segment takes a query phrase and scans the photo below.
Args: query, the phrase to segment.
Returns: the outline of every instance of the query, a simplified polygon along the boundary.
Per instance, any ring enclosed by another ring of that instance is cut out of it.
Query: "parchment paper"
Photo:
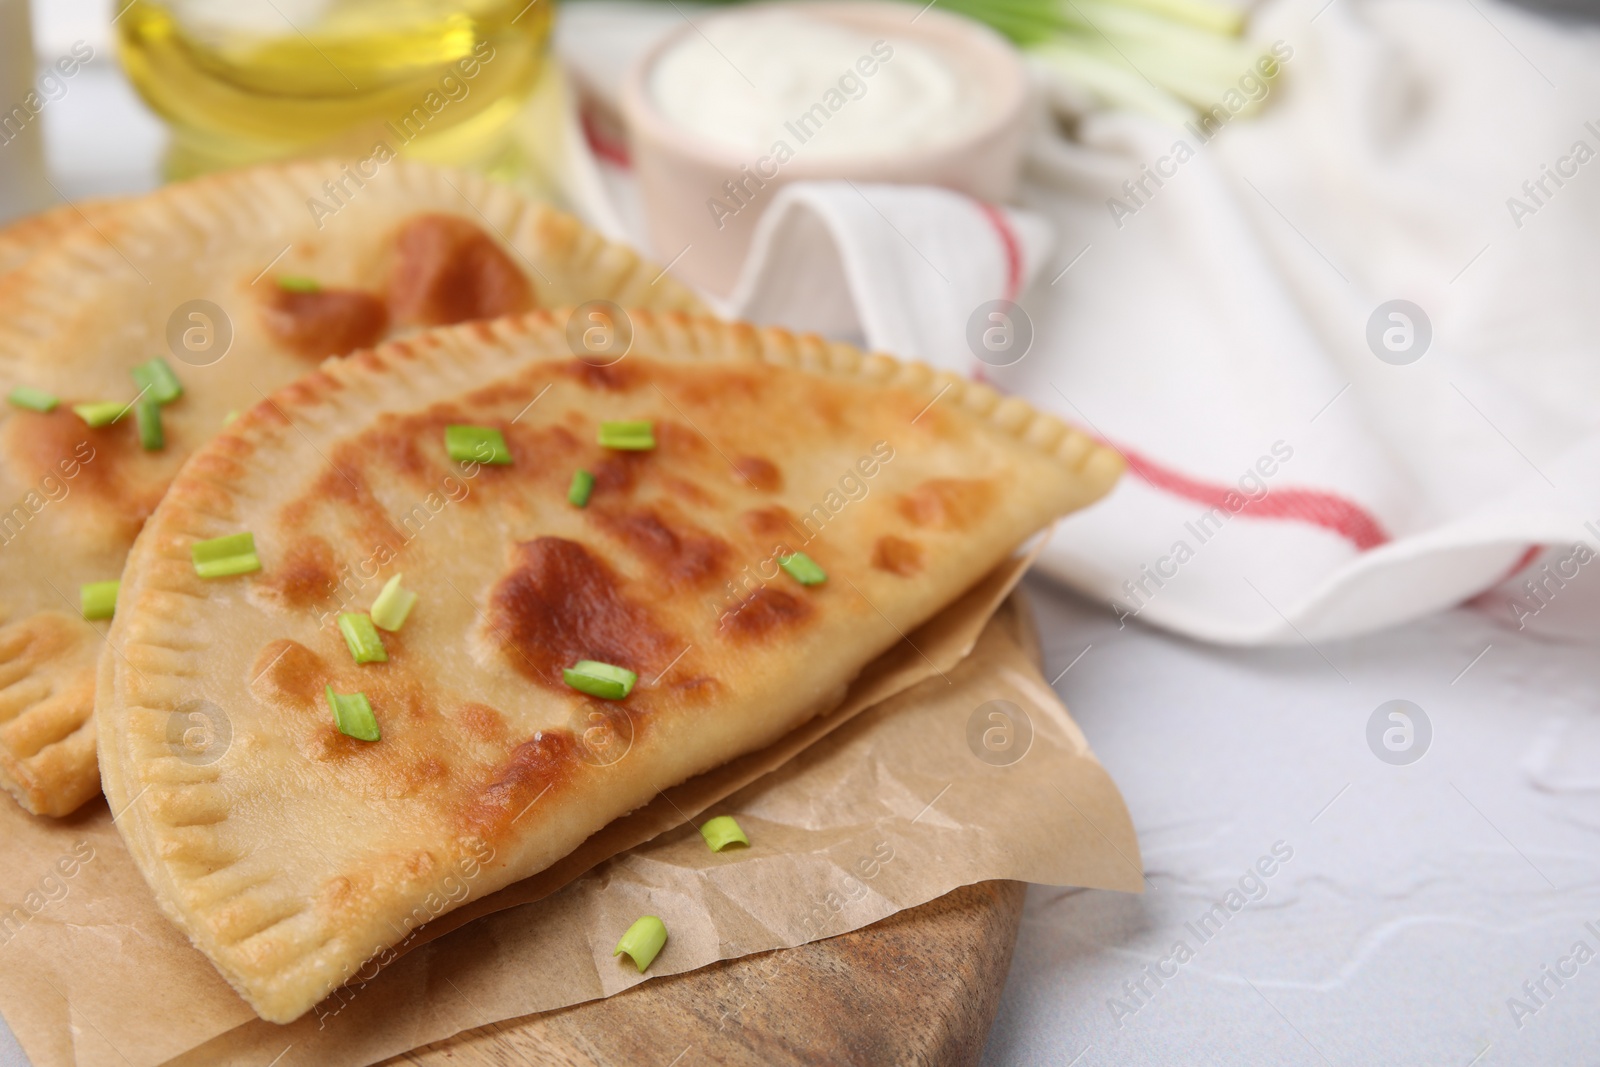
[[[1137,890],[1142,879],[1135,836],[1119,795],[1035,667],[1015,621],[989,619],[1027,562],[1015,560],[862,674],[845,705],[771,748],[678,787],[590,841],[559,868],[447,917],[470,924],[439,940],[414,939],[412,950],[365,983],[355,982],[291,1027],[260,1022],[158,910],[124,850],[104,804],[65,822],[31,818],[8,804],[0,810],[7,862],[0,869],[0,1009],[37,1067],[184,1064],[359,1065],[484,1024],[606,996],[646,980],[729,958],[845,933],[974,881],[999,878]],[[609,954],[623,928],[646,912],[662,916],[671,938],[645,978]],[[693,825],[707,808],[738,816],[753,846],[710,853]],[[995,700],[1008,701],[1013,741],[1031,731],[1025,754],[985,746]]]

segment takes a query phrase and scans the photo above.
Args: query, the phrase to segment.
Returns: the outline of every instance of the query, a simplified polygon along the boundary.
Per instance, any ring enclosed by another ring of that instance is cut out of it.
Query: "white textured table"
[[[1101,609],[1035,582],[1034,600],[1053,673],[1074,664],[1056,686],[1123,792],[1141,837],[1149,882],[1144,896],[1034,887],[986,1063],[1065,1065],[1335,1064],[1546,1065],[1600,1062],[1600,672],[1594,646],[1533,639],[1500,622],[1511,614],[1460,610],[1380,635],[1323,648],[1241,653],[1209,648],[1117,622]],[[1420,705],[1433,727],[1426,755],[1408,766],[1386,764],[1368,747],[1367,723],[1375,708],[1395,698]],[[1294,853],[1264,883],[1260,899],[1201,926],[1201,919],[1279,841]],[[1569,625],[1600,636],[1600,586],[1583,578],[1564,608]],[[1185,963],[1172,950],[1180,939],[1193,952]],[[1557,984],[1543,967],[1571,973]],[[1510,997],[1528,1005],[1513,1016]]]
[[[1128,800],[1142,840],[1150,884],[1144,896],[1034,888],[987,1063],[1108,1065],[1291,1064],[1561,1064],[1600,1061],[1600,957],[1579,966],[1570,954],[1578,940],[1600,954],[1600,670],[1594,646],[1535,640],[1467,610],[1381,635],[1325,648],[1245,653],[1201,647],[1132,625],[1120,631],[1111,615],[1036,581],[1032,587],[1052,677],[1072,665],[1056,685]],[[127,91],[109,52],[101,0],[36,1],[38,50],[50,58],[85,38],[98,56],[44,112],[47,151],[59,190],[73,198],[153,187],[162,130]],[[1383,763],[1367,745],[1367,719],[1392,698],[1412,700],[1428,714],[1434,733],[1425,756],[1408,767]],[[1600,587],[1584,576],[1564,598],[1549,630],[1600,635]],[[1233,899],[1224,897],[1277,844],[1293,855]],[[0,1025],[0,1067],[27,1062]],[[1534,1010],[1516,1022],[1506,1002],[1515,996]],[[1576,970],[1558,986],[1543,967]],[[1544,981],[1537,1003],[1521,987]]]

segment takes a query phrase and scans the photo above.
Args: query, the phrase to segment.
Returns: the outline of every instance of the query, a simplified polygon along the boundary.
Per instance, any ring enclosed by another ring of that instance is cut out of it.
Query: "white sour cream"
[[[956,140],[982,121],[989,107],[982,90],[952,58],[918,42],[877,38],[852,27],[795,11],[760,11],[729,14],[702,22],[703,33],[689,33],[656,60],[647,82],[653,103],[672,124],[751,158],[771,152],[780,141],[798,158],[838,160],[894,156]]]

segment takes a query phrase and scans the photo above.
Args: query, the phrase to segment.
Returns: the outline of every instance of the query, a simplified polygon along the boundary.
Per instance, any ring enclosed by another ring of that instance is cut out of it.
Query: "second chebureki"
[[[477,176],[395,160],[350,194],[335,217],[322,217],[306,206],[344,173],[338,162],[311,162],[235,172],[163,189],[146,197],[93,206],[84,225],[58,219],[59,242],[0,278],[0,448],[0,654],[11,692],[0,731],[0,784],[30,812],[64,816],[99,792],[93,721],[93,675],[127,551],[184,460],[231,419],[326,359],[422,328],[601,299],[665,310],[698,308],[693,295],[622,246],[610,244],[567,217]]]
[[[602,366],[571,357],[560,316],[542,313],[420,333],[325,366],[253,407],[188,462],[151,518],[130,559],[95,696],[102,771],[118,827],[162,907],[265,1020],[294,1020],[386,949],[465,857],[492,855],[468,889],[472,900],[540,871],[664,788],[762,747],[836,705],[861,669],[965,592],[1035,531],[1108,492],[1122,459],[1077,431],[987,387],[820,340],[704,318],[638,311],[627,357]],[[205,761],[173,758],[172,725],[209,708],[230,739]],[[381,555],[373,581],[329,620],[328,587],[338,574]],[[449,479],[467,487],[408,538],[396,521]],[[868,470],[872,490],[830,504],[842,480]]]

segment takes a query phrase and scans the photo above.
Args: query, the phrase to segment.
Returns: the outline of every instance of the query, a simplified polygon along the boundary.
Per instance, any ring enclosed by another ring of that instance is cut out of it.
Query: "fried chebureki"
[[[99,791],[91,716],[94,661],[104,646],[104,624],[80,617],[80,588],[118,578],[127,549],[187,455],[222,428],[227,418],[316,367],[321,360],[421,328],[599,299],[666,310],[699,308],[692,294],[623,246],[609,243],[568,217],[482,177],[397,160],[355,163],[307,162],[238,171],[167,188],[145,197],[90,205],[86,217],[63,207],[12,232],[24,237],[43,228],[56,236],[0,280],[0,392],[15,399],[0,410],[0,787],[35,814],[68,814]]]
[[[1122,458],[1073,429],[983,385],[814,338],[678,314],[632,313],[632,351],[607,366],[569,356],[560,317],[542,313],[423,333],[327,365],[253,408],[188,462],[133,549],[96,696],[102,770],[118,826],[162,907],[264,1019],[297,1018],[419,921],[464,900],[440,888],[466,865],[472,900],[543,869],[598,829],[676,783],[760,747],[836,704],[857,672],[961,594],[1038,529],[1108,492]],[[417,597],[401,627],[347,640],[344,618],[391,615],[378,599],[393,581]],[[197,714],[227,740],[190,759],[179,735]],[[244,559],[200,577],[219,551]]]

